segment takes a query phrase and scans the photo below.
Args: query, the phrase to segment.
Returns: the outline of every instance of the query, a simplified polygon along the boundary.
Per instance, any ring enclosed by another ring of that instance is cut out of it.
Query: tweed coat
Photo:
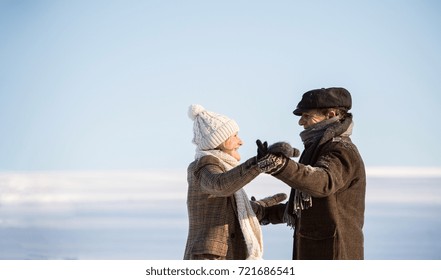
[[[291,213],[293,212],[292,203],[295,189],[302,191],[312,196],[312,207],[301,210],[295,221],[293,259],[364,259],[364,239],[362,230],[364,222],[366,179],[364,163],[356,147],[348,136],[341,133],[352,126],[352,118],[348,116],[346,120],[329,128],[316,146],[311,148],[306,147],[300,159],[301,164],[290,159],[282,171],[274,176],[284,182],[292,188],[287,210]]]
[[[213,156],[203,156],[190,164],[187,171],[188,188],[187,201],[189,224],[188,236],[184,255],[184,259],[196,259],[204,255],[208,255],[219,259],[238,260],[247,258],[247,247],[240,226],[237,216],[236,203],[234,197],[234,193],[243,187],[260,174],[254,157],[230,170],[226,171],[219,159]]]

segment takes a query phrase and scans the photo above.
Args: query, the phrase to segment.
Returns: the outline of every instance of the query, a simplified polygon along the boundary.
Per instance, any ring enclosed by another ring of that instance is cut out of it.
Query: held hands
[[[260,140],[257,140],[256,143],[258,147],[257,152],[257,164],[260,171],[260,172],[264,172],[268,174],[273,174],[279,171],[283,168],[286,163],[287,159],[285,157],[279,156],[269,153],[269,151],[266,140],[263,144]]]
[[[289,143],[283,142],[278,142],[268,147],[266,140],[263,144],[259,139],[256,142],[258,148],[257,151],[257,165],[261,171],[270,174],[274,174],[278,172],[287,164],[288,158],[292,157],[296,157],[300,154],[299,150],[292,147]]]

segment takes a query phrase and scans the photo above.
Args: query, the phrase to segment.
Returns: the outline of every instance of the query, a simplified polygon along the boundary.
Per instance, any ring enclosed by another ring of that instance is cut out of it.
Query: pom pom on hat
[[[188,114],[189,118],[194,121],[193,130],[194,136],[192,141],[200,150],[208,150],[216,148],[230,137],[239,131],[239,127],[235,121],[225,116],[213,112],[207,111],[202,105],[194,104],[189,107]]]
[[[205,111],[206,111],[204,107],[200,105],[196,104],[194,104],[190,106],[188,111],[188,115],[191,120],[195,120],[196,117],[201,113]]]

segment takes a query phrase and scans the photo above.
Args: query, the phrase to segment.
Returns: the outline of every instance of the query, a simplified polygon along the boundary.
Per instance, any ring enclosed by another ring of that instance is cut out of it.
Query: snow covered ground
[[[182,258],[187,232],[186,193],[186,170],[140,170],[136,171],[32,172],[0,172],[0,259],[139,259],[172,260]],[[441,245],[438,238],[441,227],[441,169],[403,168],[369,168],[368,178],[365,232],[365,259],[441,259]],[[284,225],[270,225],[263,227],[266,259],[291,259],[292,231]],[[289,188],[268,175],[261,175],[245,188],[246,192],[259,198],[279,192],[289,193]]]

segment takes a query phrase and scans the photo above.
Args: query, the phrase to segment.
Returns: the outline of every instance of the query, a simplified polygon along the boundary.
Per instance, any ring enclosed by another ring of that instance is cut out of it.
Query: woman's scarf
[[[252,208],[246,193],[243,189],[239,189],[234,195],[236,203],[239,222],[246,244],[248,252],[247,253],[247,260],[255,260],[262,259],[263,253],[263,239],[260,224]],[[227,171],[239,165],[239,162],[234,158],[228,154],[219,150],[196,150],[196,159],[209,155],[213,156],[219,159]]]

